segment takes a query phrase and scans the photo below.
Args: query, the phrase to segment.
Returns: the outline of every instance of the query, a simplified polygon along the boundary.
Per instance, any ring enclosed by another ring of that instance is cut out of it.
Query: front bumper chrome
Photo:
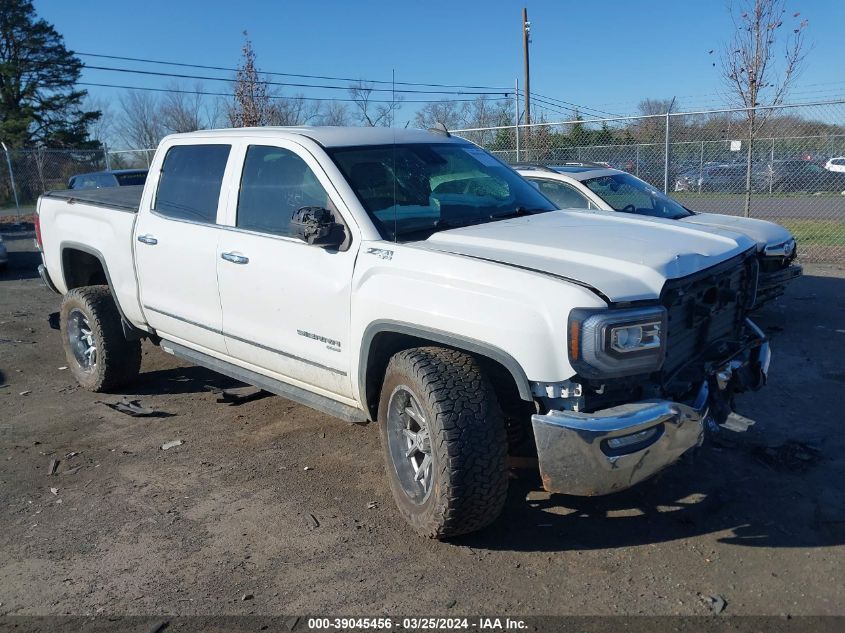
[[[532,416],[542,481],[545,489],[552,492],[586,496],[602,495],[625,489],[653,475],[675,461],[685,452],[701,442],[708,410],[709,388],[705,380],[692,404],[685,404],[662,400],[650,400],[618,406],[592,413],[557,411]]]
[[[675,461],[688,450],[701,443],[705,428],[714,426],[725,411],[726,396],[737,390],[758,389],[766,383],[771,357],[769,342],[760,328],[750,319],[745,320],[752,337],[744,352],[714,369],[700,385],[692,402],[681,403],[665,400],[647,400],[618,406],[590,413],[556,410],[531,416],[543,485],[547,491],[584,496],[604,495],[626,489],[652,476]]]

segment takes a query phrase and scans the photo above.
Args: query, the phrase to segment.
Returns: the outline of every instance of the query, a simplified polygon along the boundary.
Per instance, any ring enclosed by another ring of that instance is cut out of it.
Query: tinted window
[[[82,174],[84,175],[77,176],[73,178],[71,186],[72,189],[87,189],[96,188],[97,186],[96,178],[94,174]]]
[[[115,174],[119,186],[132,186],[145,184],[147,172],[142,172]]]
[[[565,183],[544,179],[534,179],[540,191],[561,209],[573,208],[580,209],[589,209],[589,204],[588,200],[571,186]]]
[[[281,235],[289,235],[289,224],[292,214],[300,208],[308,206],[328,208],[329,202],[327,194],[312,171],[300,157],[286,149],[264,146],[249,146],[245,160],[238,202],[236,227]]]
[[[110,174],[101,174],[96,176],[96,188],[104,188],[113,187],[117,185],[114,175]]]
[[[163,164],[154,209],[162,214],[172,218],[211,223],[216,221],[219,196],[224,172],[230,149],[230,145],[217,145],[206,144],[200,145],[174,146],[168,151]]]

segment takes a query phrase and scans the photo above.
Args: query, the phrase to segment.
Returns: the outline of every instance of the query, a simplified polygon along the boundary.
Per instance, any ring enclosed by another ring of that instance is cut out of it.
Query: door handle
[[[232,263],[239,264],[247,264],[249,261],[248,257],[232,252],[225,252],[221,254],[221,258]]]
[[[151,235],[146,234],[137,236],[137,240],[142,243],[149,245],[156,245],[158,242],[156,238]]]

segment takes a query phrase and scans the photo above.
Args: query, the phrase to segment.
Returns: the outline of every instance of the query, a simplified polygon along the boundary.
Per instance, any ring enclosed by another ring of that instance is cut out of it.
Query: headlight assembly
[[[569,338],[568,344],[569,360],[579,374],[588,378],[605,378],[653,372],[659,370],[665,357],[667,317],[665,307],[655,307],[597,311],[585,309],[575,309],[570,313],[568,330]]]

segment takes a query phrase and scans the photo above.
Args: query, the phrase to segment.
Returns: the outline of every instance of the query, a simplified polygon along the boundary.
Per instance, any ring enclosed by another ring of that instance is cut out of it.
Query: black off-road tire
[[[476,359],[459,351],[435,346],[403,350],[392,357],[387,367],[379,405],[379,426],[389,484],[401,514],[421,534],[427,537],[441,539],[469,533],[486,527],[498,517],[505,504],[508,485],[507,460],[507,436],[503,417],[492,387]],[[392,394],[407,388],[417,401],[428,424],[432,465],[430,491],[424,499],[413,499],[403,487],[390,445],[388,415]]]
[[[69,291],[63,298],[60,314],[60,330],[68,366],[78,382],[84,389],[94,392],[107,391],[126,384],[134,380],[139,373],[141,361],[141,344],[139,340],[130,341],[125,338],[121,324],[121,317],[108,286],[100,285],[75,288]],[[73,350],[69,329],[74,328],[70,322],[72,314],[76,319],[79,312],[85,317],[96,345],[96,361],[91,368],[84,367],[77,358]]]

